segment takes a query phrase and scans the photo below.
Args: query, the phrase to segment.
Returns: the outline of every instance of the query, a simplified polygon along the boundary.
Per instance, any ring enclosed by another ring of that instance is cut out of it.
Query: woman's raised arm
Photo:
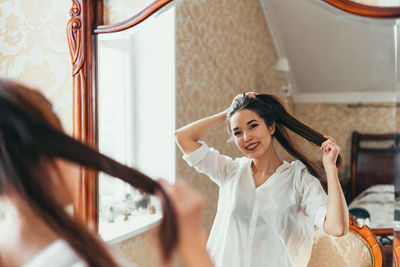
[[[189,154],[201,146],[197,141],[202,137],[208,132],[216,127],[226,120],[227,113],[227,109],[219,113],[199,120],[191,123],[175,131],[175,136],[177,144],[181,151],[185,154]]]
[[[338,176],[336,165],[335,165],[337,157],[340,151],[340,147],[336,143],[336,142],[332,137],[328,136],[323,136],[328,139],[321,145],[321,150],[324,150],[323,161],[324,167],[326,172],[328,188],[328,196],[327,211],[326,218],[324,224],[324,228],[325,232],[331,235],[336,236],[341,236],[347,233],[349,226],[348,208],[343,194]]]

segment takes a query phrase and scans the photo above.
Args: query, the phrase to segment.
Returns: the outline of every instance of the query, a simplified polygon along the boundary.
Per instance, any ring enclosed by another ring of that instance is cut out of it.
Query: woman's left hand
[[[320,148],[324,153],[323,156],[323,163],[325,168],[333,166],[336,166],[336,163],[338,155],[340,151],[340,147],[336,144],[336,140],[329,136],[324,135],[324,137],[328,139],[324,142],[323,142]]]

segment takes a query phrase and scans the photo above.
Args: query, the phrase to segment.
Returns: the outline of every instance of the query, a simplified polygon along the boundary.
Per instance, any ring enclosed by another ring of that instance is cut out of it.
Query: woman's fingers
[[[336,142],[336,140],[330,136],[326,135],[324,135],[325,138],[334,142],[335,144]]]
[[[340,147],[334,143],[329,143],[327,144],[322,146],[321,149],[322,150],[327,153],[333,151],[335,152],[336,150],[338,154],[340,150]]]
[[[173,189],[171,184],[167,182],[167,181],[163,179],[159,179],[158,182],[160,185],[168,195],[171,195]]]
[[[260,93],[252,92],[246,92],[239,94],[234,97],[233,102],[237,101],[238,100],[245,96],[252,97],[250,98],[254,98]]]
[[[334,150],[339,150],[340,152],[340,147],[338,146],[334,140],[329,139],[325,141],[324,141],[321,146],[320,149],[326,152],[327,152]]]
[[[328,151],[332,150],[332,146],[329,146],[329,144],[334,144],[336,147],[336,140],[330,136],[326,135],[323,136],[328,140],[325,140],[321,145],[320,149],[326,152],[330,152]]]
[[[246,94],[245,95],[249,97],[253,98],[257,97],[255,96],[258,95],[258,93],[254,92],[246,92]]]
[[[182,180],[177,181],[175,185],[171,185],[166,181],[162,179],[158,181],[160,185],[165,191],[170,198],[179,216],[185,217],[186,216],[196,214],[200,212],[205,203],[203,196],[190,186],[186,182]]]

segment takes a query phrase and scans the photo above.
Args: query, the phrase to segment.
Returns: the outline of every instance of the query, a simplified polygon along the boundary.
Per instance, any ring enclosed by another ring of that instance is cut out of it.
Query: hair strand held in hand
[[[118,266],[97,236],[89,231],[81,224],[73,220],[64,209],[59,198],[65,192],[55,192],[49,189],[52,183],[48,171],[48,165],[55,166],[54,159],[61,158],[95,170],[103,172],[118,178],[147,193],[154,194],[158,191],[163,198],[163,217],[160,229],[160,241],[164,258],[168,262],[177,243],[178,235],[175,211],[168,196],[157,182],[140,172],[103,155],[90,147],[79,142],[64,133],[59,120],[52,110],[50,104],[42,94],[13,82],[0,79],[0,195],[15,193],[20,196],[27,205],[44,220],[50,228],[62,238],[67,241],[77,254],[91,266]]]

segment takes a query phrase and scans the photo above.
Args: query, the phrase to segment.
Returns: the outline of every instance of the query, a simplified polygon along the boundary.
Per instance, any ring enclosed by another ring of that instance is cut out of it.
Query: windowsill
[[[117,217],[113,223],[105,222],[107,221],[100,220],[99,225],[99,232],[102,239],[109,244],[114,244],[119,243],[130,238],[140,234],[146,231],[156,225],[160,221],[162,217],[161,213],[154,214],[148,214],[138,215],[132,218],[130,216],[129,221],[123,221],[123,216]]]

